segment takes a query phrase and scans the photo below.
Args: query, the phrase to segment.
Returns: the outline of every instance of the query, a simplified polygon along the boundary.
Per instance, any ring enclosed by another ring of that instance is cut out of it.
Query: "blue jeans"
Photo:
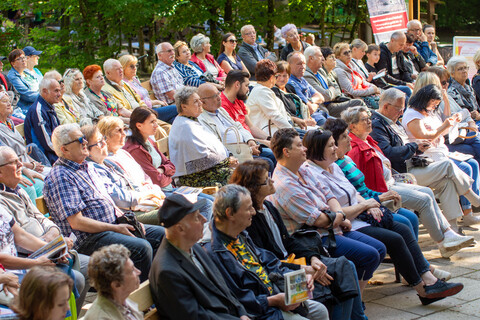
[[[176,105],[169,105],[167,106],[160,107],[156,108],[152,108],[157,112],[158,115],[157,118],[165,122],[172,124],[174,120],[178,114],[177,110]]]
[[[311,115],[311,116],[316,122],[318,126],[323,126],[329,116],[328,115],[325,111],[321,110],[318,110]]]
[[[474,181],[471,187],[474,192],[479,196],[479,165],[477,161],[473,159],[470,159],[466,161],[459,161],[451,159],[461,170],[471,177]],[[469,201],[463,196],[460,196],[460,202],[463,210],[470,209],[471,205]]]
[[[199,193],[197,198],[204,199],[207,201],[205,205],[199,209],[200,213],[209,221],[212,219],[213,213],[213,203],[215,199],[215,198],[209,195],[203,193]],[[171,191],[164,191],[164,193],[166,197],[174,193],[174,191],[178,188],[175,188]]]
[[[345,232],[343,236],[335,236],[337,246],[335,251],[328,251],[334,257],[344,256],[355,264],[357,271],[358,280],[368,280],[373,276],[373,272],[376,270],[380,263],[384,259],[386,252],[386,247],[379,241],[356,231]],[[322,237],[324,244],[326,241],[326,237]]]
[[[406,108],[410,97],[412,93],[412,91],[408,86],[398,85],[400,86],[395,86],[394,88],[399,90],[405,93],[405,108]]]
[[[113,244],[123,244],[131,253],[130,258],[134,263],[135,267],[141,271],[140,278],[140,282],[147,280],[152,261],[153,258],[165,234],[164,228],[159,226],[145,225],[146,239],[134,237],[111,231],[106,231],[94,234],[90,234],[79,247],[78,252],[89,255],[104,246],[107,246]]]
[[[462,143],[453,145],[449,144],[447,144],[448,149],[453,152],[457,151],[463,153],[473,155],[475,160],[480,163],[480,139],[478,136],[475,132],[470,132],[466,135],[469,136],[475,136],[474,138],[466,139]]]
[[[27,154],[35,160],[41,163],[45,166],[51,166],[50,162],[43,152],[38,146],[38,145],[34,143],[29,143],[26,147]]]
[[[407,226],[415,237],[418,242],[419,221],[417,215],[413,212],[409,210],[402,208],[400,208],[393,216],[393,220],[401,223]]]

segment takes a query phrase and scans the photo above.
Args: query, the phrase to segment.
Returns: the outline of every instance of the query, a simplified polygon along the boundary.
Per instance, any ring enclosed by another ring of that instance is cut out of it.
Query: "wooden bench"
[[[163,153],[168,157],[169,157],[168,139],[168,135],[167,137],[162,138],[156,141],[157,147],[159,151]]]
[[[153,92],[153,90],[150,82],[149,80],[141,83],[141,86],[147,90],[149,94],[150,99],[152,100],[156,100],[156,98]]]
[[[24,124],[23,123],[16,126],[15,127],[16,130],[20,133],[23,138],[25,138],[24,128]]]
[[[36,199],[36,205],[38,209],[41,213],[45,215],[49,212],[43,195],[37,198]]]

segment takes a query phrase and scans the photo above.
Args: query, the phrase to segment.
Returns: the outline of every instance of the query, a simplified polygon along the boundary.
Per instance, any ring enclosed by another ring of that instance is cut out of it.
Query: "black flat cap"
[[[159,221],[161,226],[168,228],[174,225],[184,218],[185,216],[198,210],[206,204],[206,199],[200,199],[194,203],[190,202],[187,198],[180,194],[174,193],[166,197],[162,206],[158,211],[158,215]]]

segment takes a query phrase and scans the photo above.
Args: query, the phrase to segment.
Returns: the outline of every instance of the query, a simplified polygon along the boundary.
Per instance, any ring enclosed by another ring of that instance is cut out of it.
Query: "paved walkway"
[[[463,249],[448,259],[442,259],[436,246],[424,229],[420,229],[419,243],[426,258],[432,265],[452,273],[452,281],[463,283],[465,287],[462,291],[453,297],[447,298],[427,306],[421,305],[414,289],[395,282],[393,264],[382,264],[376,272],[372,279],[374,284],[369,284],[366,289],[364,299],[366,306],[366,314],[370,320],[394,320],[423,319],[446,320],[459,319],[463,320],[480,319],[480,224],[472,228],[470,227],[464,229],[466,235],[473,235],[478,243],[475,247]]]

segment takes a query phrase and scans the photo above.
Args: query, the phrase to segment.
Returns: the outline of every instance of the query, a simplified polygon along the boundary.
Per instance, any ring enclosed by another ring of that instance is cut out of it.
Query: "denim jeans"
[[[328,251],[334,257],[344,256],[355,264],[357,271],[358,280],[368,280],[373,276],[373,272],[376,270],[380,263],[384,259],[386,252],[385,246],[378,240],[356,231],[345,232],[343,236],[335,236],[337,247],[335,251]],[[326,242],[326,237],[322,237],[322,241]]]
[[[409,210],[402,208],[400,208],[393,216],[393,220],[401,223],[407,226],[415,237],[418,242],[418,231],[419,223],[418,218],[414,213]]]
[[[35,160],[41,163],[45,166],[51,166],[50,162],[43,152],[38,146],[38,145],[34,143],[31,143],[26,146],[27,154]]]
[[[473,138],[465,139],[463,143],[453,145],[449,144],[447,144],[448,149],[452,152],[458,151],[459,152],[467,154],[473,155],[475,160],[480,163],[480,139],[476,132],[468,132],[467,136],[476,136]]]
[[[170,123],[171,125],[178,114],[177,110],[176,105],[169,105],[167,106],[160,107],[156,108],[152,108],[157,112],[158,116],[156,117],[161,120]]]
[[[135,267],[141,271],[140,278],[140,282],[147,280],[152,261],[153,258],[165,234],[164,228],[159,226],[145,225],[146,239],[147,240],[111,231],[106,231],[94,234],[90,234],[84,241],[79,248],[78,252],[83,254],[90,255],[101,247],[113,244],[123,244],[131,253],[130,259],[134,262]]]
[[[477,161],[473,159],[470,159],[466,161],[451,160],[464,172],[471,177],[474,181],[471,187],[474,192],[479,195],[479,165]],[[463,196],[460,196],[460,202],[463,210],[470,209],[471,205],[469,201]]]
[[[422,282],[421,275],[429,271],[429,264],[425,259],[415,238],[408,227],[400,223],[394,221],[391,230],[378,227],[369,226],[358,229],[358,231],[378,240],[382,242],[386,247],[388,253],[399,272],[410,285],[414,286]]]
[[[276,159],[271,149],[263,145],[261,147],[261,152],[259,156],[261,158],[269,163],[270,168],[269,172],[273,173],[273,171],[277,163]]]
[[[318,110],[311,115],[311,116],[316,122],[318,126],[323,126],[329,116],[328,116],[327,112],[326,112],[322,110]]]

